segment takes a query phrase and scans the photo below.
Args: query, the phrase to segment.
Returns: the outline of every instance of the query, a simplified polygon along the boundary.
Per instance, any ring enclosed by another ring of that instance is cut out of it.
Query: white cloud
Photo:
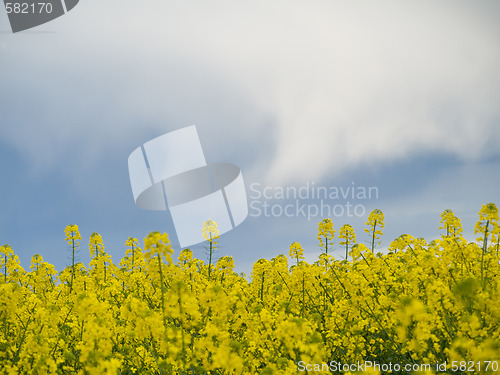
[[[458,155],[467,161],[498,153],[500,137],[498,130],[500,87],[500,26],[496,20],[500,10],[494,2],[381,1],[376,3],[328,1],[217,1],[213,2],[109,1],[87,0],[47,28],[57,30],[56,34],[28,34],[7,40],[7,70],[0,74],[0,82],[15,88],[9,92],[17,98],[31,90],[31,103],[39,101],[40,107],[35,112],[43,125],[25,122],[0,129],[0,135],[35,155],[43,155],[44,163],[71,149],[71,141],[76,141],[97,161],[111,138],[116,142],[132,141],[145,132],[193,124],[193,119],[207,122],[213,135],[207,134],[207,144],[224,134],[234,143],[234,152],[245,153],[259,162],[261,138],[273,138],[275,151],[266,149],[270,159],[255,170],[266,169],[267,181],[277,183],[318,179],[360,164],[376,163],[438,150]]]

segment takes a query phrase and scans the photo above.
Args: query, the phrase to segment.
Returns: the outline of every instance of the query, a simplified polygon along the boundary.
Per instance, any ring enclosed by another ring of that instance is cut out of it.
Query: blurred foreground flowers
[[[305,262],[301,245],[293,241],[289,250],[290,259],[281,254],[271,260],[261,259],[254,264],[251,281],[233,271],[235,263],[229,255],[207,265],[187,249],[182,251],[174,264],[170,242],[166,234],[152,233],[144,240],[144,251],[136,238],[127,238],[124,258],[116,266],[106,252],[101,236],[94,232],[89,240],[90,267],[74,262],[74,253],[80,241],[77,225],[68,226],[65,232],[72,254],[72,265],[59,273],[38,254],[32,257],[30,271],[25,271],[9,245],[0,246],[0,369],[7,374],[29,373],[34,374],[298,374],[298,363],[316,363],[365,361],[408,364],[495,361],[500,362],[500,247],[498,210],[493,203],[482,207],[476,227],[477,242],[469,243],[463,238],[460,220],[448,209],[441,216],[442,238],[429,242],[405,234],[392,241],[386,254],[373,252],[382,235],[383,215],[380,210],[373,211],[367,222],[368,246],[358,243],[352,226],[343,226],[339,235],[342,257],[337,261],[332,255],[334,233],[330,219],[320,222],[318,236],[323,253],[316,263]],[[202,231],[211,245],[218,236],[215,223],[207,222]],[[487,371],[475,365],[472,371],[459,371],[454,373],[495,373],[493,365]]]

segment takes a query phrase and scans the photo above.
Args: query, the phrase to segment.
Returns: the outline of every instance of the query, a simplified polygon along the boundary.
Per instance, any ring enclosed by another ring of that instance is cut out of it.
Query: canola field
[[[288,253],[257,261],[249,278],[234,272],[234,260],[228,255],[215,261],[218,235],[216,222],[206,221],[203,230],[210,256],[206,261],[194,258],[190,249],[183,250],[177,259],[172,258],[173,250],[166,234],[152,233],[141,243],[133,237],[126,241],[123,260],[116,264],[106,252],[101,236],[94,232],[87,243],[92,258],[88,267],[75,262],[74,252],[84,247],[77,225],[67,225],[65,232],[72,263],[59,273],[38,254],[32,257],[30,270],[25,272],[10,245],[0,246],[0,372],[7,374],[255,374],[404,373],[494,374],[500,371],[500,237],[498,210],[494,203],[482,205],[475,229],[477,241],[466,242],[460,220],[448,209],[441,214],[440,239],[428,241],[405,234],[394,240],[384,254],[377,251],[384,226],[384,216],[380,210],[374,210],[367,219],[365,232],[357,236],[352,227],[325,219],[319,223],[317,239],[323,253],[313,264],[305,262],[301,245],[293,241]],[[331,255],[332,248],[343,250],[338,260]]]

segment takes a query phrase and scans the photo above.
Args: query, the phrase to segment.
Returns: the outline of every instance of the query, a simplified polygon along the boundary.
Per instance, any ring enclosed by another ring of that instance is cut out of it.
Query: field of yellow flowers
[[[74,254],[82,240],[77,225],[66,226],[66,236],[73,263],[59,273],[39,255],[33,255],[29,272],[25,271],[9,245],[0,246],[0,372],[9,374],[298,374],[354,373],[361,369],[351,365],[367,362],[380,365],[362,369],[374,373],[388,373],[387,366],[411,365],[403,369],[393,367],[392,373],[410,373],[422,364],[431,364],[434,374],[445,370],[433,366],[446,363],[446,373],[498,373],[500,360],[500,237],[498,210],[491,202],[481,208],[475,230],[477,241],[469,243],[463,238],[460,220],[448,209],[441,216],[441,238],[430,242],[404,234],[394,240],[385,254],[376,253],[384,225],[383,212],[375,209],[367,219],[363,243],[357,243],[353,227],[344,224],[336,233],[330,218],[319,222],[318,239],[323,253],[313,265],[305,262],[301,245],[292,242],[288,254],[260,260],[254,264],[250,281],[234,272],[234,260],[228,256],[207,263],[194,257],[190,250],[183,250],[177,260],[172,259],[173,252],[167,235],[155,232],[145,238],[143,246],[133,237],[126,241],[126,254],[116,265],[105,251],[101,236],[94,232],[89,241],[91,261],[88,267],[75,262]],[[216,223],[208,221],[203,229],[211,256],[217,245]],[[334,245],[342,249],[342,259],[335,259],[331,254]]]

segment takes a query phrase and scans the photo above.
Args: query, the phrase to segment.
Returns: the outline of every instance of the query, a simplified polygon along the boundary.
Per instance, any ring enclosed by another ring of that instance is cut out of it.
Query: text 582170
[[[14,13],[15,14],[44,14],[42,13],[48,14],[52,13],[53,7],[51,3],[37,2],[30,3],[22,2],[9,2],[5,4],[6,10],[8,14]]]

